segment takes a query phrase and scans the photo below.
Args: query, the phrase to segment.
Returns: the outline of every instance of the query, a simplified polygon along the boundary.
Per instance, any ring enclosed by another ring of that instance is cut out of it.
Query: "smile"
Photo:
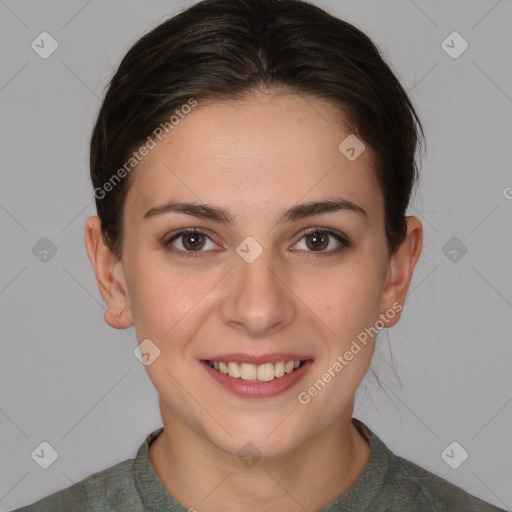
[[[200,360],[202,366],[217,385],[238,397],[245,398],[259,399],[276,397],[290,389],[303,379],[313,365],[313,359],[301,357],[297,354],[279,354],[252,356],[241,354],[225,354],[221,356],[210,356],[213,358]]]
[[[303,361],[297,360],[292,360],[288,361],[279,361],[274,364],[270,362],[258,365],[246,363],[238,363],[233,361],[229,362],[219,361],[207,361],[208,365],[223,374],[235,379],[240,379],[245,381],[262,382],[267,382],[281,378],[285,375],[293,372],[303,364]]]

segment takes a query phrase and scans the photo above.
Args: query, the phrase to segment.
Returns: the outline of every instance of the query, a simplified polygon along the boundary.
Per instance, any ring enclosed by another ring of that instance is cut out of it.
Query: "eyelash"
[[[334,230],[327,228],[307,228],[302,234],[298,241],[293,244],[294,245],[298,244],[304,237],[310,234],[324,234],[329,235],[336,239],[341,245],[337,248],[333,250],[316,252],[314,251],[305,251],[312,253],[310,257],[316,258],[321,257],[331,256],[335,255],[351,246],[349,240],[342,234]],[[170,235],[164,238],[162,244],[165,249],[182,257],[193,258],[201,257],[203,253],[208,251],[186,251],[179,249],[173,248],[169,245],[177,239],[188,234],[201,234],[205,236],[215,243],[208,234],[208,233],[198,228],[186,228]]]

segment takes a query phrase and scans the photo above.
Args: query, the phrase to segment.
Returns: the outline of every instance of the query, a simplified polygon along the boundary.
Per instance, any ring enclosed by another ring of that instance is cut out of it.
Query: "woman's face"
[[[354,394],[369,365],[374,346],[372,336],[353,344],[389,310],[396,297],[385,291],[388,277],[383,198],[374,176],[369,147],[357,156],[361,148],[350,139],[338,148],[350,133],[339,128],[333,120],[331,107],[316,98],[259,93],[247,101],[198,104],[139,164],[125,202],[123,259],[118,264],[138,339],[149,353],[147,371],[160,396],[162,417],[233,455],[250,442],[266,457],[283,455],[325,430],[337,418],[351,416]],[[314,208],[301,210],[299,206],[330,201],[346,201],[355,206],[322,212]],[[206,206],[186,213],[164,208],[169,203],[191,203]],[[305,361],[303,365],[289,374],[280,362]],[[230,374],[223,374],[221,362],[231,363]],[[197,233],[177,235],[180,230],[192,228]],[[390,326],[399,318],[395,308]],[[246,378],[236,378],[237,367]]]

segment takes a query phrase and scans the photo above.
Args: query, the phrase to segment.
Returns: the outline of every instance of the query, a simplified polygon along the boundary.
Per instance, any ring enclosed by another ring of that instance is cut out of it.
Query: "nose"
[[[287,284],[288,279],[284,267],[275,265],[271,260],[271,253],[265,250],[255,261],[248,263],[237,256],[234,267],[230,274],[226,293],[221,306],[220,311],[223,322],[232,328],[236,328],[255,338],[268,336],[284,328],[292,322],[297,312],[294,293]]]

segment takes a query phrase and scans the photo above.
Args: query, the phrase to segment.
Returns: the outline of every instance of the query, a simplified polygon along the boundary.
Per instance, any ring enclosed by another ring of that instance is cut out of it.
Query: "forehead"
[[[368,145],[355,160],[349,159],[342,151],[357,141],[348,127],[339,123],[339,113],[333,106],[317,98],[291,94],[268,94],[260,93],[244,100],[201,103],[179,121],[170,132],[164,136],[134,170],[134,178],[126,199],[131,207],[127,210],[142,215],[148,208],[175,198],[209,202],[241,210],[252,208],[278,208],[283,205],[288,207],[302,198],[309,201],[342,195],[378,214],[383,202],[373,167],[373,155]],[[359,152],[362,146],[354,147]]]

